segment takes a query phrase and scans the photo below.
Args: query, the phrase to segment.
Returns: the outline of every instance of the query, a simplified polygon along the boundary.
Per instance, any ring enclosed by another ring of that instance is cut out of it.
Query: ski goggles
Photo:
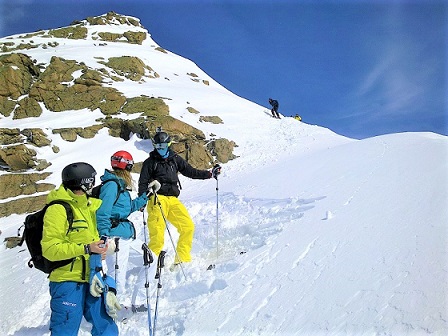
[[[156,149],[162,150],[167,149],[170,145],[172,143],[155,143],[154,146]]]
[[[119,156],[112,156],[111,159],[112,161],[123,162],[127,164],[133,165],[134,163],[134,161],[133,160],[129,160],[123,157]]]

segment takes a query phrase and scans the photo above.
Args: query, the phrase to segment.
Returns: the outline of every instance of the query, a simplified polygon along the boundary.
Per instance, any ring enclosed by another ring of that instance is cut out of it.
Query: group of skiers
[[[92,326],[92,335],[118,335],[118,327],[115,321],[122,306],[118,301],[126,299],[117,294],[125,288],[127,267],[130,245],[135,236],[135,229],[128,217],[134,211],[145,211],[145,206],[148,214],[149,248],[157,256],[163,250],[166,219],[180,232],[173,265],[191,261],[191,252],[194,229],[194,224],[186,208],[178,198],[180,193],[179,186],[178,173],[193,179],[202,179],[217,178],[222,168],[217,164],[210,170],[200,170],[193,167],[171,149],[171,138],[166,132],[158,131],[153,138],[154,149],[143,163],[138,183],[138,197],[132,199],[130,192],[133,188],[133,181],[131,173],[134,163],[132,155],[126,151],[117,151],[110,158],[111,169],[105,169],[98,198],[91,197],[95,182],[96,171],[90,164],[83,162],[71,163],[62,170],[62,184],[48,194],[47,203],[56,200],[61,200],[69,203],[73,211],[73,224],[69,225],[66,212],[63,206],[59,204],[53,205],[45,211],[42,241],[42,255],[50,261],[72,259],[71,263],[53,270],[49,275],[51,300],[50,305],[51,309],[50,328],[52,335],[77,335],[83,315]],[[148,309],[137,303],[135,307],[136,311]],[[102,262],[105,258],[108,273],[102,268]]]

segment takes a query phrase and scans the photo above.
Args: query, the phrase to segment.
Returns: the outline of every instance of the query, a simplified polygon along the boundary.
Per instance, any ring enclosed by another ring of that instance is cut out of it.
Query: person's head
[[[111,157],[111,167],[115,170],[125,170],[130,172],[132,170],[134,163],[132,155],[128,152],[123,150],[122,150],[115,152]]]
[[[111,157],[111,166],[113,169],[114,174],[122,178],[125,182],[127,187],[131,188],[132,190],[133,184],[131,173],[130,173],[133,167],[134,163],[132,155],[129,152],[121,150],[114,153]]]
[[[269,98],[269,102],[272,102],[272,98]]]
[[[171,144],[171,139],[169,135],[165,132],[161,131],[155,134],[153,141],[154,146],[157,151],[162,158],[167,158],[169,154],[169,148]]]
[[[95,179],[96,171],[90,164],[82,162],[78,162],[67,165],[62,171],[62,183],[65,188],[75,192],[80,190],[89,195],[95,184]]]

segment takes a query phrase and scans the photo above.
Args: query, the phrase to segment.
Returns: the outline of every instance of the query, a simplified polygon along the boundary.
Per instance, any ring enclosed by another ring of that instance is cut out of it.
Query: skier
[[[95,213],[101,204],[100,200],[87,197],[95,183],[96,172],[92,166],[86,163],[78,162],[66,166],[62,171],[62,185],[48,194],[47,203],[57,199],[67,202],[72,207],[74,218],[72,230],[68,231],[69,226],[65,208],[61,205],[54,205],[48,208],[45,214],[41,244],[44,257],[52,261],[69,259],[74,258],[71,263],[54,270],[49,274],[50,304],[51,309],[50,328],[52,336],[67,335],[77,335],[83,317],[92,324],[92,335],[118,335],[118,329],[114,319],[120,306],[112,289],[103,293],[104,283],[89,270],[89,260],[92,254],[105,255],[107,248],[99,238],[97,230]]]
[[[271,111],[272,115],[272,117],[280,119],[280,114],[279,116],[278,109],[279,105],[278,101],[271,98],[269,98],[269,103],[272,107]]]
[[[298,120],[299,121],[303,120],[302,119],[297,113],[294,117],[294,119]]]
[[[176,250],[176,257],[174,261],[174,265],[184,262],[191,262],[191,252],[194,229],[194,224],[186,208],[178,198],[180,192],[179,187],[178,172],[187,177],[194,179],[208,179],[212,177],[216,177],[220,174],[221,166],[215,165],[211,171],[195,169],[170,148],[171,142],[170,136],[165,132],[160,130],[154,136],[153,143],[155,148],[143,163],[139,180],[139,194],[141,195],[147,192],[150,183],[157,180],[161,185],[157,197],[160,203],[156,204],[154,196],[150,196],[147,207],[148,215],[148,226],[150,239],[149,244],[149,248],[158,256],[163,248],[164,244],[165,224],[164,214],[169,222],[178,230],[179,234]]]
[[[109,245],[113,246],[115,250],[115,255],[110,255],[106,257],[106,263],[109,275],[116,279],[116,284],[120,293],[124,293],[126,281],[126,276],[130,246],[133,239],[135,239],[135,228],[132,222],[127,218],[131,213],[145,207],[148,198],[145,192],[140,197],[133,199],[129,191],[133,189],[134,182],[131,175],[131,171],[134,163],[132,155],[126,151],[121,150],[114,153],[111,157],[110,161],[112,170],[105,169],[104,175],[100,177],[102,184],[99,194],[102,203],[96,214],[98,231],[100,235],[109,237]],[[145,297],[141,295],[139,299],[142,302],[134,303],[138,294],[138,290],[132,298],[132,302],[126,302],[124,297],[119,296],[120,302],[124,303],[125,307],[131,306],[133,311],[146,311],[144,304]],[[139,286],[135,286],[136,290]]]

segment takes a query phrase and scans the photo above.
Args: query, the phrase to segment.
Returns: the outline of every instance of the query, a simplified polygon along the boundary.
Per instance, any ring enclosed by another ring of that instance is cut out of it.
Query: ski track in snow
[[[277,257],[280,251],[272,253],[271,248],[276,236],[281,232],[284,226],[291,225],[299,225],[298,222],[307,210],[313,208],[314,199],[303,200],[298,198],[290,199],[255,199],[238,196],[231,193],[225,193],[219,196],[219,256],[216,260],[216,199],[211,199],[207,201],[185,203],[196,225],[195,237],[193,247],[193,262],[183,265],[188,279],[184,279],[179,270],[173,273],[165,269],[162,275],[162,287],[159,302],[158,333],[169,335],[184,335],[186,330],[184,325],[190,308],[200,306],[207,301],[207,296],[225,289],[228,285],[227,278],[232,277],[237,277],[245,272],[246,268],[251,265],[250,260],[239,261],[239,257],[244,257],[248,251],[260,250],[251,257],[257,265],[252,278],[247,280],[245,288],[241,293],[240,300],[230,307],[223,321],[215,327],[218,333],[232,318],[236,318],[234,314],[245,300],[246,295],[252,295],[252,284],[256,283],[258,278],[263,276],[261,272],[264,264]],[[280,287],[274,287],[269,294],[262,299],[249,317],[249,321],[255,319],[263,310]],[[121,332],[127,335],[137,334],[139,330],[133,330],[132,323],[128,322],[124,325],[120,324]],[[314,245],[316,241],[312,241],[293,266],[296,267]],[[151,301],[154,309],[156,285],[155,280],[151,280]],[[166,234],[165,247],[168,255],[172,254],[173,248]],[[210,263],[216,264],[216,268],[211,271],[205,270]],[[204,254],[194,255],[195,250],[209,250]],[[177,242],[177,232],[174,229],[170,231]],[[140,318],[146,318],[146,314],[136,314]],[[135,258],[137,262],[142,257],[137,254]],[[134,223],[141,219],[135,215]],[[242,329],[239,335],[244,335],[246,331]],[[141,231],[138,238],[143,238]],[[271,217],[274,212],[276,217]]]

